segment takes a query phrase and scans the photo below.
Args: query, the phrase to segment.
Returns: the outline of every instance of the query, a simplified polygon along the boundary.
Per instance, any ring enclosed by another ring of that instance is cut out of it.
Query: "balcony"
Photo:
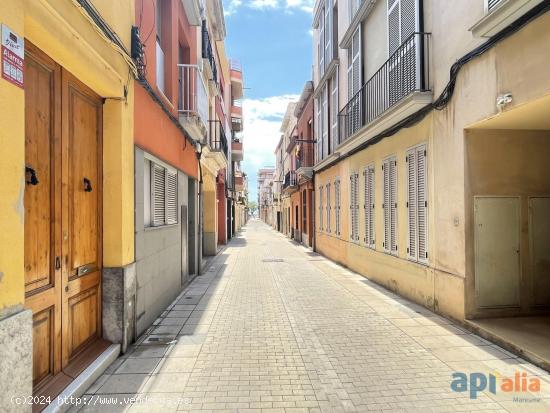
[[[314,152],[312,143],[306,142],[308,143],[301,143],[298,149],[296,159],[296,170],[298,177],[309,181],[312,177],[314,162]]]
[[[240,132],[243,130],[242,109],[242,101],[238,100],[234,100],[233,102],[232,100],[231,111],[231,118],[232,130],[235,132]]]
[[[208,104],[208,96],[206,86],[201,71],[197,65],[178,64],[178,110],[180,123],[189,129],[196,139],[203,141],[207,134]]]
[[[230,60],[230,76],[232,91],[232,95],[233,99],[243,99],[243,82],[242,67],[241,63],[235,60]]]
[[[291,189],[297,187],[297,176],[296,171],[288,171],[285,176],[284,178],[283,185],[283,190]]]
[[[244,178],[242,175],[238,175],[236,174],[234,178],[235,186],[235,192],[240,192],[244,191],[245,187],[244,186]]]
[[[208,136],[207,145],[203,146],[203,157],[207,160],[212,160],[211,168],[217,171],[221,169],[227,168],[228,160],[228,146],[224,128],[222,123],[217,120],[210,120],[208,123]]]
[[[217,67],[213,51],[212,44],[208,30],[207,31],[206,20],[202,20],[202,58],[205,59],[206,63],[205,67],[208,75],[215,85],[217,85],[218,81]]]
[[[390,57],[382,66],[362,87],[349,101],[339,114],[339,143],[343,143],[362,129],[380,118],[391,110],[405,104],[409,105],[402,108],[402,118],[426,105],[431,99],[431,93],[427,102],[425,93],[429,91],[429,33],[413,33]]]
[[[237,162],[243,160],[243,143],[240,141],[236,140],[232,140],[231,146],[232,160]]]

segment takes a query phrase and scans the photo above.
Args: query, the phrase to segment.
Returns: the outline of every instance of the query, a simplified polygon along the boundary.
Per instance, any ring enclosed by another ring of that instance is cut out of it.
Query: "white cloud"
[[[266,166],[274,166],[275,160],[274,151],[279,139],[281,135],[279,129],[288,104],[299,99],[299,95],[283,95],[257,99],[245,99],[243,102],[243,113],[244,121],[243,140],[244,154],[243,169],[247,174],[249,178],[249,200],[257,200],[257,170]]]
[[[309,13],[313,12],[315,0],[225,0],[225,15],[230,16],[237,12],[242,7],[246,7],[257,10],[277,10],[275,9],[283,10],[287,12],[291,12],[297,10]]]

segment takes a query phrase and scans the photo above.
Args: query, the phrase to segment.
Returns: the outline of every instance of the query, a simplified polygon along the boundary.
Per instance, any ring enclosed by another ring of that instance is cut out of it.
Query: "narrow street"
[[[89,388],[85,397],[89,404],[78,411],[141,411],[145,412],[198,411],[259,412],[468,411],[498,412],[505,411],[544,412],[550,409],[549,386],[545,372],[417,305],[411,303],[310,251],[293,243],[260,221],[252,219],[242,233],[211,261],[205,274],[194,281],[127,354],[120,358]],[[470,399],[469,392],[455,392],[450,389],[451,374],[456,371],[465,373],[494,371],[512,377],[517,370],[541,377],[542,387],[538,402],[518,403],[511,400],[518,394],[479,392],[476,399]]]

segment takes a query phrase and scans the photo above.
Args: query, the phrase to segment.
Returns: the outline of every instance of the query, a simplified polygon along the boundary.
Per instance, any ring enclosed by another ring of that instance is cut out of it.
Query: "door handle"
[[[37,178],[36,172],[32,167],[26,166],[25,169],[25,173],[30,175],[29,179],[26,179],[26,183],[34,186],[38,184],[39,182]]]
[[[55,269],[57,270],[61,269],[61,265],[60,258],[58,255],[55,259]]]
[[[92,187],[91,182],[88,178],[84,177],[83,179],[84,187],[84,191],[87,192],[92,192]]]

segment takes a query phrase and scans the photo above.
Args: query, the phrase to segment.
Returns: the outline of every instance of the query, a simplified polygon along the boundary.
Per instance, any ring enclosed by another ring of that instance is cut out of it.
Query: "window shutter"
[[[152,183],[151,187],[152,195],[151,197],[152,201],[152,226],[160,226],[165,224],[165,211],[166,179],[165,168],[151,162],[151,169]]]
[[[374,236],[375,232],[374,209],[375,205],[374,190],[374,174],[375,172],[373,164],[364,169],[364,192],[365,196],[364,203],[365,227],[365,243],[370,247],[374,248],[375,240]]]
[[[502,0],[488,0],[487,3],[487,9],[488,11],[492,11]]]
[[[390,160],[384,160],[382,168],[383,170],[383,202],[384,224],[384,236],[383,247],[385,252],[390,252],[391,239],[390,234],[390,229],[391,227],[390,222],[391,218],[390,195],[390,166],[389,168]]]
[[[325,83],[322,94],[322,126],[323,124],[322,133],[322,147],[323,159],[328,155],[328,144],[330,123],[329,122],[328,94],[328,87]]]
[[[319,188],[319,227],[320,231],[323,231],[323,188],[321,185]]]
[[[426,146],[422,145],[416,149],[417,169],[417,180],[418,194],[417,199],[418,219],[418,261],[426,263],[428,259],[428,217],[427,204],[428,200],[427,195],[427,159]]]
[[[332,89],[331,96],[331,100],[332,126],[331,134],[332,144],[331,148],[333,153],[335,148],[339,144],[338,135],[338,115],[339,111],[338,92],[338,67],[336,67],[336,71],[334,76],[332,77],[331,82]]]
[[[341,228],[340,227],[340,201],[341,203],[340,196],[341,198],[340,189],[340,181],[341,180],[337,179],[334,184],[335,190],[335,231],[336,235],[340,235]]]
[[[400,30],[401,35],[400,44],[406,41],[413,33],[417,31],[417,0],[400,0]]]
[[[397,255],[398,250],[397,239],[397,165],[396,158],[392,157],[389,164],[390,168],[390,186],[391,220],[391,226],[390,230],[391,234],[391,252]]]
[[[350,238],[354,241],[359,241],[358,228],[358,173],[352,173],[350,177],[350,204],[351,226],[351,231]]]
[[[331,215],[331,205],[330,207],[331,202],[330,183],[326,183],[326,218],[327,222],[326,229],[327,227],[327,232],[331,232],[331,219],[330,221]]]
[[[332,46],[333,24],[333,19],[332,17],[333,13],[332,0],[326,0],[325,7],[325,56],[324,58],[325,68],[328,66],[332,59]]]
[[[320,16],[319,42],[319,79],[324,75],[325,65],[325,58],[324,60],[325,52],[325,16],[323,11]]]
[[[174,224],[178,222],[177,186],[177,173],[168,171],[166,173],[166,224]]]
[[[389,56],[393,55],[393,54],[401,44],[400,27],[400,0],[388,0],[388,34]]]
[[[409,259],[417,260],[418,256],[417,233],[417,178],[416,173],[417,169],[416,154],[416,149],[407,151],[407,186],[408,230],[408,238],[407,255]]]
[[[323,159],[322,154],[321,148],[322,140],[322,119],[321,115],[322,111],[321,104],[321,99],[317,97],[315,101],[316,113],[316,123],[315,127],[316,143],[317,149],[316,147],[315,155],[318,162]]]

